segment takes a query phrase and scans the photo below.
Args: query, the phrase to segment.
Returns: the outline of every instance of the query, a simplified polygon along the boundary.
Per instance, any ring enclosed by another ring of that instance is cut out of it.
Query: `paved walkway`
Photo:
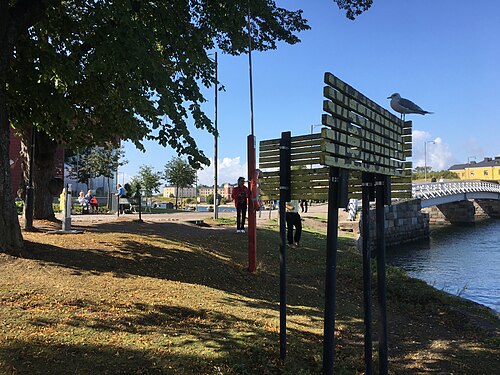
[[[202,220],[213,217],[213,212],[178,211],[169,213],[153,213],[155,214],[145,213],[142,214],[142,219],[147,222],[161,222],[170,221],[187,222],[191,221]],[[123,220],[134,220],[138,219],[138,213],[132,213],[118,216],[111,214],[80,214],[71,216],[72,223],[85,222],[109,222]],[[309,206],[307,213],[301,213],[301,217],[321,217],[326,219],[327,207],[326,203]],[[271,213],[268,211],[257,212],[257,224],[267,222],[270,218],[274,219],[278,218],[278,210],[272,210]],[[219,212],[219,218],[230,218],[235,217],[236,212]],[[55,214],[58,219],[62,219],[62,214]],[[342,215],[341,209],[338,214]]]

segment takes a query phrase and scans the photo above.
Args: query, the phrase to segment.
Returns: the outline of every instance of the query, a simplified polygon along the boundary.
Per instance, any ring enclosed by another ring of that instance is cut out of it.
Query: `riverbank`
[[[405,270],[412,276],[425,281],[436,288],[468,299],[487,306],[499,313],[500,309],[500,249],[498,245],[498,233],[500,233],[500,219],[488,219],[478,222],[472,226],[461,227],[452,225],[431,227],[430,239],[388,249],[387,256],[388,263],[399,267]]]
[[[73,223],[83,234],[59,235],[47,233],[57,225],[47,222],[34,222],[40,233],[24,233],[27,249],[23,256],[0,255],[0,373],[58,373],[271,374],[316,374],[321,372],[324,292],[325,235],[309,230],[304,233],[301,247],[288,252],[288,354],[285,364],[280,364],[278,336],[279,326],[278,292],[279,276],[278,235],[274,221],[262,223],[258,232],[258,270],[254,275],[247,272],[246,236],[234,233],[233,218],[224,218],[217,222],[206,219],[207,226],[201,227],[181,221],[158,221],[134,222],[131,214],[108,221],[83,221]],[[474,304],[451,297],[407,276],[396,268],[388,271],[389,367],[392,374],[436,373],[477,374],[494,373],[499,367],[498,319]],[[355,252],[353,238],[340,237],[337,282],[336,373],[354,374],[363,372],[363,341],[361,260]]]

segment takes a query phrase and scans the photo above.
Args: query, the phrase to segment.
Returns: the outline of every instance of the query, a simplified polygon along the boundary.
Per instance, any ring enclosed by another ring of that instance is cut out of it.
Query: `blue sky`
[[[500,155],[500,2],[496,0],[466,1],[439,0],[374,0],[372,8],[353,21],[348,20],[332,0],[297,1],[278,1],[279,5],[292,9],[301,8],[312,29],[299,35],[302,42],[292,46],[280,44],[277,50],[260,53],[253,51],[254,111],[255,134],[257,141],[279,137],[282,131],[291,131],[293,135],[308,134],[312,125],[321,124],[323,79],[324,72],[329,71],[351,85],[382,106],[390,109],[388,97],[396,91],[434,114],[424,116],[408,115],[407,120],[413,120],[413,165],[424,166],[424,142],[436,141],[427,145],[427,163],[435,170],[446,169],[453,164]],[[219,79],[227,91],[219,93],[218,125],[219,131],[219,182],[235,183],[238,176],[246,176],[246,138],[250,131],[248,55],[236,57],[219,54]],[[146,153],[138,152],[133,145],[125,143],[127,163],[119,172],[119,181],[126,181],[137,173],[140,165],[150,165],[160,172],[176,152],[152,143],[145,143]],[[192,133],[201,149],[213,160],[213,135],[193,129]],[[199,173],[199,183],[213,184],[213,166]],[[206,90],[206,112],[213,119],[213,88]]]

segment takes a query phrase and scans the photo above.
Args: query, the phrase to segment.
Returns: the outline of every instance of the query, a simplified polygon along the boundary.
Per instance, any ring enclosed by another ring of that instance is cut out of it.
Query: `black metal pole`
[[[280,223],[280,335],[280,359],[284,360],[286,356],[286,241],[285,204],[284,194],[280,192],[280,201],[279,205]]]
[[[373,175],[370,173],[363,172],[362,177],[362,244],[363,266],[363,291],[364,313],[364,327],[365,325],[364,343],[365,374],[370,375],[373,373],[372,358],[372,319],[371,296],[371,266],[370,235],[369,211],[370,197],[372,195],[373,183]]]
[[[384,205],[390,202],[386,202],[386,191],[389,187],[383,182],[386,180],[385,176],[377,174],[375,183],[376,205],[376,234],[377,268],[377,278],[378,300],[380,313],[379,326],[379,373],[383,375],[388,373],[388,348],[387,343],[388,339],[387,332],[387,306],[386,283],[386,256],[385,252],[386,248],[385,237],[385,218]]]
[[[283,132],[280,142],[280,200],[279,204],[280,226],[280,335],[280,358],[283,362],[286,356],[286,245],[287,241],[286,234],[286,202],[290,200],[291,196],[291,132]]]
[[[136,195],[138,195],[138,201],[139,217],[139,221],[142,222],[142,198],[140,192]],[[146,208],[147,206],[147,200],[146,202]]]
[[[334,359],[335,353],[334,341],[335,323],[336,297],[336,272],[337,254],[338,232],[339,186],[340,169],[335,167],[329,167],[329,174],[328,209],[327,232],[326,276],[325,281],[325,301],[324,324],[323,361],[323,374],[328,375],[333,374]]]
[[[218,55],[215,51],[215,93],[214,98],[215,102],[214,111],[214,127],[215,131],[214,140],[214,190],[213,194],[214,198],[214,213],[213,217],[216,221],[218,218],[218,198],[217,200],[218,192]]]
[[[29,160],[28,183],[26,190],[26,197],[25,218],[24,216],[25,224],[25,230],[29,231],[33,230],[33,222],[34,200],[33,173],[35,152],[35,148],[36,130],[35,126],[32,126],[31,131],[30,147]]]
[[[118,201],[117,210],[117,217],[121,216],[120,215],[120,196],[118,193],[117,198],[117,203]]]

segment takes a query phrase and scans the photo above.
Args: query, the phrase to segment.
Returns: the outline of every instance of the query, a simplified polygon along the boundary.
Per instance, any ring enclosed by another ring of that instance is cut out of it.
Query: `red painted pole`
[[[248,270],[253,273],[256,269],[256,214],[253,200],[251,199],[252,193],[250,191],[250,197],[248,201]],[[252,186],[256,186],[256,184],[252,184],[251,182],[254,177],[254,172],[256,168],[256,155],[255,136],[249,135],[247,139],[247,148],[248,174],[249,188]]]

